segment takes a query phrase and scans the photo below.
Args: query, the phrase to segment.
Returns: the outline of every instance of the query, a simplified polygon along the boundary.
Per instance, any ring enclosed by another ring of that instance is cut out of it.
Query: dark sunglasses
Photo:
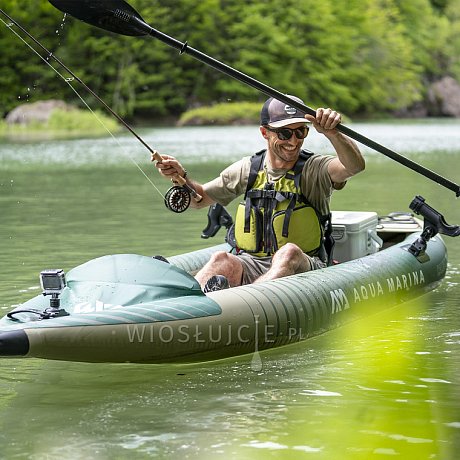
[[[273,129],[267,126],[264,127],[269,131],[276,133],[279,140],[289,140],[294,133],[297,139],[303,139],[307,136],[309,131],[309,127],[305,126],[300,127],[295,129],[285,128]]]

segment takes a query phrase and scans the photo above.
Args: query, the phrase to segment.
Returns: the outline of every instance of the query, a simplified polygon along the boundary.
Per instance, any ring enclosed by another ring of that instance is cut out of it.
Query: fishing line
[[[155,151],[136,133],[135,133],[129,125],[115,112],[77,76],[71,71],[65,65],[26,30],[0,8],[0,12],[12,22],[7,24],[1,17],[0,21],[45,63],[67,84],[108,133],[121,149],[125,155],[138,169],[164,200],[165,196],[163,194],[139,165],[129,154],[125,152],[119,141],[101,119],[94,111],[85,100],[73,86],[71,82],[76,80],[101,103],[113,115],[149,150],[152,155]],[[19,34],[12,28],[15,25],[49,55],[45,58]],[[49,58],[52,58],[68,72],[72,77],[68,78],[63,75],[49,62]]]

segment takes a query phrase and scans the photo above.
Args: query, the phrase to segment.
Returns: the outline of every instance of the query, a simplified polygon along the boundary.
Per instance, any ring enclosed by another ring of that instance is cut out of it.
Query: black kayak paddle
[[[227,75],[255,88],[265,94],[292,106],[305,113],[315,116],[315,110],[303,104],[251,77],[189,46],[187,42],[182,42],[152,27],[145,22],[136,10],[123,0],[49,0],[51,4],[60,10],[80,20],[108,31],[129,36],[145,36],[149,35],[180,51],[180,55],[185,53]],[[460,197],[460,186],[429,169],[358,133],[340,123],[337,128],[340,132],[390,158],[450,190],[455,192],[456,196]]]

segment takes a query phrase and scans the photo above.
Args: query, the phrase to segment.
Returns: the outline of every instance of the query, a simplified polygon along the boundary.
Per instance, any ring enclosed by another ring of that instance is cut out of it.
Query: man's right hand
[[[178,175],[183,178],[186,174],[185,169],[175,157],[167,155],[162,155],[162,161],[156,161],[155,166],[159,171],[162,176],[168,179],[173,179],[173,177]]]

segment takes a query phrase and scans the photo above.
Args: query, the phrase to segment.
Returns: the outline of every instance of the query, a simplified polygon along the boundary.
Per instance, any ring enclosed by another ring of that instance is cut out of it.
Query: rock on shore
[[[74,107],[61,100],[49,100],[45,101],[37,101],[39,102],[21,104],[8,113],[5,119],[7,124],[13,125],[16,124],[27,125],[34,122],[46,123],[55,109],[58,109],[67,111],[74,110]]]
[[[431,85],[428,92],[428,101],[427,108],[429,116],[454,117],[460,117],[460,85],[454,78],[446,76]]]

